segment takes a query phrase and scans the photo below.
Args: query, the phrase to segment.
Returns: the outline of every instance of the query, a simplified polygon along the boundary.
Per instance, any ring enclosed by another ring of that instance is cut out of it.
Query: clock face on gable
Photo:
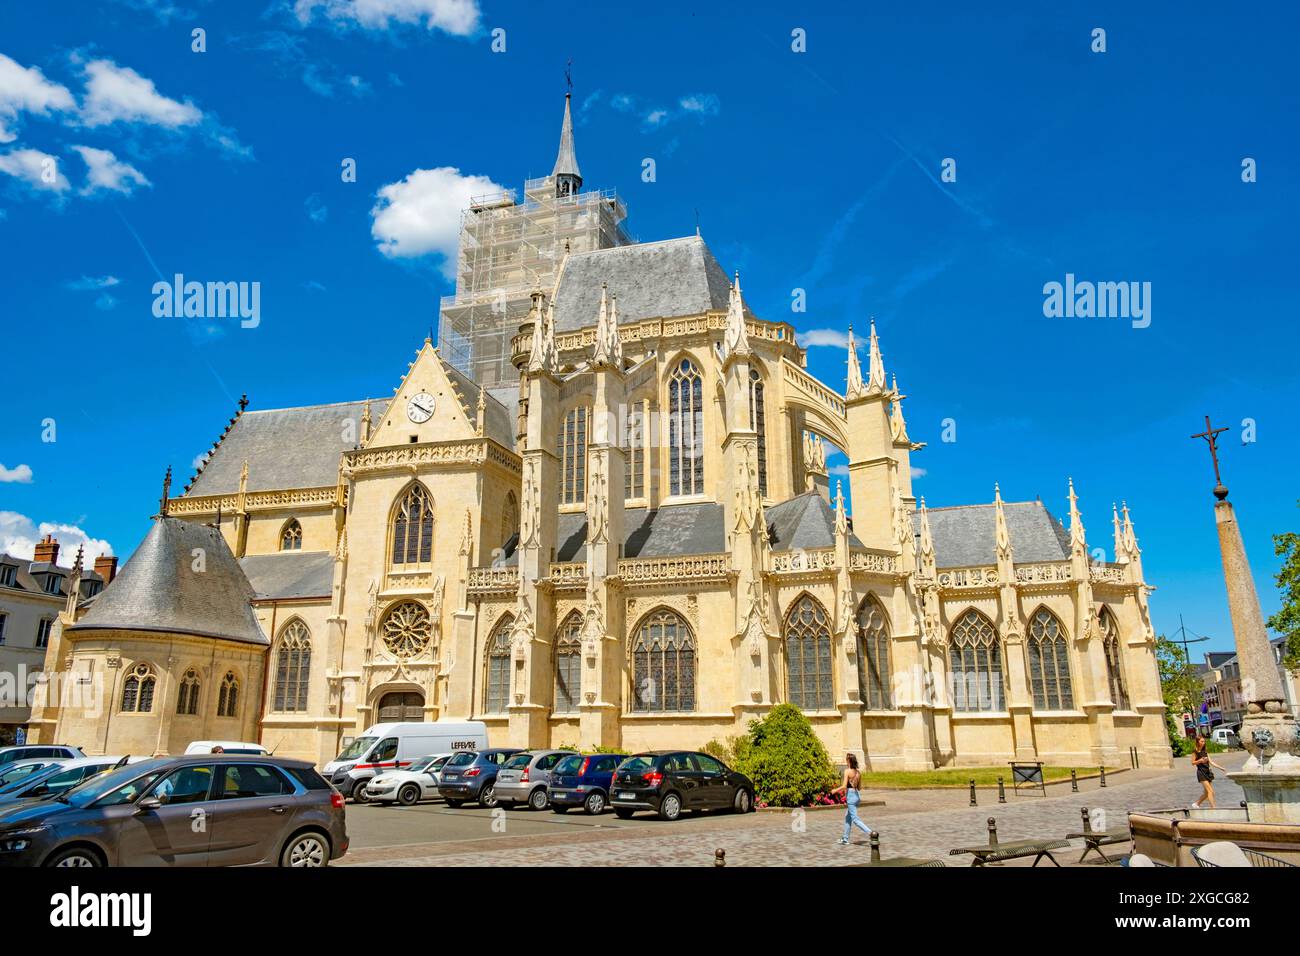
[[[407,401],[406,410],[408,417],[413,423],[420,424],[429,420],[433,415],[435,404],[435,398],[426,392],[420,392]]]

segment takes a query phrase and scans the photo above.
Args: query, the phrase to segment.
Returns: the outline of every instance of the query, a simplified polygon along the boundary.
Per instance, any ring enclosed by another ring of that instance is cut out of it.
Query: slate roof
[[[514,448],[515,414],[494,393],[492,389],[487,389],[485,399],[485,435],[507,448]],[[477,422],[477,408],[479,385],[461,371],[440,358],[444,369],[460,396],[460,403],[469,423]],[[518,385],[512,388],[514,395],[514,406],[517,411],[518,399]],[[503,388],[497,391],[511,391]]]
[[[186,496],[233,494],[239,490],[240,473],[245,459],[249,464],[248,492],[331,486],[336,483],[340,454],[353,448],[359,440],[364,401],[358,401],[279,409],[245,411],[236,421],[191,486]],[[377,423],[387,410],[388,400],[371,400],[372,419]],[[344,422],[349,419],[354,421],[353,441],[345,441]]]
[[[106,587],[78,622],[67,630],[118,629],[172,632],[219,638],[262,646],[270,644],[249,604],[255,593],[218,529],[171,517],[159,517],[118,576]],[[202,570],[194,570],[194,549],[202,549],[205,558]]]
[[[778,504],[772,505],[764,510],[768,525],[769,540],[774,551],[825,548],[835,546],[835,521],[833,507],[816,491],[808,491]],[[859,547],[863,546],[860,540],[851,533],[850,544]]]
[[[658,509],[630,508],[624,511],[624,558],[644,558],[719,553],[725,550],[723,506],[710,502],[662,506]],[[558,517],[556,562],[582,562],[586,560],[587,519],[585,513],[561,513]],[[509,566],[517,565],[516,539],[511,539],[506,548],[509,553],[505,563]]]
[[[331,552],[310,552],[293,551],[261,555],[246,556],[238,562],[258,599],[283,599],[331,596],[333,583],[333,556]]]
[[[15,583],[12,589],[37,593],[53,598],[66,597],[67,581],[72,572],[72,568],[44,562],[37,562],[0,552],[0,565],[15,566]],[[58,595],[50,594],[44,590],[42,583],[36,580],[33,574],[46,572],[51,570],[63,579],[63,592]],[[81,582],[102,582],[103,577],[90,566],[85,566],[81,574]]]
[[[558,333],[596,325],[602,283],[607,283],[610,294],[617,294],[620,322],[684,316],[728,308],[730,280],[701,238],[693,236],[656,242],[634,244],[571,254],[564,264],[555,295],[555,326]]]
[[[928,508],[928,517],[935,549],[937,568],[964,567],[993,564],[996,559],[995,530],[995,505],[989,504]],[[1040,501],[1027,502],[1003,502],[1015,563],[1065,561],[1070,555],[1069,533]],[[914,516],[914,526],[919,535],[920,519],[918,511]]]

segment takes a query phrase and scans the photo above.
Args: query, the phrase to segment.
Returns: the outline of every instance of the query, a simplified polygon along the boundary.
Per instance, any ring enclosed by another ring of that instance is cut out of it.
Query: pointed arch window
[[[1068,648],[1064,630],[1058,618],[1046,608],[1040,608],[1031,619],[1027,644],[1031,687],[1035,708],[1045,710],[1069,710],[1073,708],[1072,688],[1068,657]]]
[[[832,668],[832,643],[829,619],[822,604],[805,593],[791,608],[787,615],[784,635],[788,697],[789,702],[802,710],[828,710],[834,707]]]
[[[302,550],[302,527],[297,519],[291,519],[285,526],[282,532],[280,548],[281,551],[291,551]]]
[[[507,712],[510,676],[510,637],[514,622],[513,616],[507,614],[492,630],[487,646],[485,701],[485,714],[502,714]]]
[[[423,485],[417,483],[411,486],[404,494],[399,502],[393,521],[392,536],[392,564],[426,563],[431,560],[433,532],[433,500]]]
[[[577,711],[580,700],[581,680],[581,646],[580,637],[583,617],[575,610],[566,617],[557,634],[555,652],[554,713],[572,713]]]
[[[1108,680],[1112,702],[1117,710],[1127,711],[1131,709],[1131,704],[1124,681],[1119,630],[1113,615],[1108,608],[1103,608],[1099,617],[1099,622],[1107,668]]]
[[[176,714],[186,716],[198,714],[198,701],[200,689],[200,680],[196,669],[191,668],[186,671],[181,680],[178,692]]]
[[[217,713],[217,717],[234,717],[238,715],[239,693],[239,682],[233,671],[228,671],[223,678],[219,691]]]
[[[999,638],[990,620],[974,609],[968,611],[953,625],[950,636],[950,678],[954,710],[961,712],[991,712],[1004,710],[1004,693],[1003,672]]]
[[[307,710],[312,647],[309,629],[301,620],[295,620],[286,626],[282,633],[276,659],[275,686],[273,700],[273,709],[278,712],[302,712]]]
[[[767,496],[767,468],[765,422],[764,387],[762,380],[757,370],[751,368],[750,373],[749,403],[750,409],[750,423],[757,436],[757,466],[759,495]]]
[[[631,404],[625,421],[624,434],[625,466],[625,499],[645,498],[646,424],[649,420],[649,402],[643,401]]]
[[[156,677],[150,665],[142,662],[134,666],[124,682],[120,711],[130,713],[151,713],[156,681]]]
[[[868,710],[892,710],[889,632],[888,623],[882,605],[874,596],[869,596],[859,607],[857,618],[859,649],[859,687],[861,699]]]
[[[664,609],[651,613],[638,628],[631,645],[632,671],[632,711],[640,713],[657,712],[690,712],[696,710],[696,645],[694,636],[684,620],[672,611]]]
[[[704,493],[703,452],[703,424],[702,377],[691,360],[683,358],[674,368],[669,379],[669,473],[670,495],[691,495]]]
[[[569,410],[564,419],[560,437],[561,485],[561,504],[580,504],[585,502],[585,478],[590,410],[583,405]]]

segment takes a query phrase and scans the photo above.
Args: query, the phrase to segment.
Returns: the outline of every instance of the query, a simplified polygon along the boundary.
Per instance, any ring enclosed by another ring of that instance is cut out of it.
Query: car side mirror
[[[158,810],[162,807],[162,802],[157,796],[150,796],[144,798],[137,802],[136,807],[138,813],[150,812]]]

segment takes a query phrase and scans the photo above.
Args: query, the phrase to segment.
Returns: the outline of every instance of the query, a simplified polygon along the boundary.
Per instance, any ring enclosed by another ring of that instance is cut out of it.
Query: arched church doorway
[[[377,711],[377,722],[383,723],[424,720],[424,695],[416,690],[405,692],[390,692],[380,698]]]

